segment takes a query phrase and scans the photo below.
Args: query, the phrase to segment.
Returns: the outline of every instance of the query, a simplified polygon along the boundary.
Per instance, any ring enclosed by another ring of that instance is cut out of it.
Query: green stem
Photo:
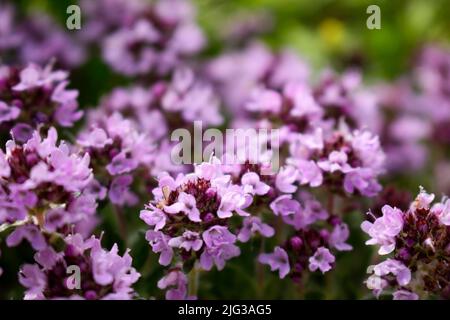
[[[114,210],[117,220],[117,221],[119,228],[119,232],[121,237],[125,244],[127,244],[128,239],[127,230],[127,225],[124,213],[121,207],[120,207],[116,205],[114,206]]]
[[[257,286],[258,290],[257,294],[261,297],[265,296],[264,295],[265,281],[265,274],[263,265],[257,260],[259,259],[255,259],[255,265],[257,278],[258,282]],[[264,238],[262,238],[260,246],[259,254],[262,254],[264,251]]]
[[[188,277],[188,295],[191,296],[195,296],[195,298],[198,294],[199,280],[200,275],[200,271],[196,264],[192,269],[189,274]]]

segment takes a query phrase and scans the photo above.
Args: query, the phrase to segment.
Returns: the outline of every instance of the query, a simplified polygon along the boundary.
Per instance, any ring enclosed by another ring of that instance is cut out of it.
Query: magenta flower
[[[24,69],[18,69],[7,66],[1,66],[0,81],[4,84],[0,96],[0,109],[1,111],[0,122],[3,126],[4,133],[8,133],[12,129],[14,140],[24,143],[30,138],[33,131],[43,125],[47,126],[56,125],[64,127],[70,127],[83,116],[83,112],[79,110],[77,101],[78,91],[67,89],[68,81],[67,82],[68,73],[60,70],[52,71],[52,65],[49,65],[44,68],[30,62]]]
[[[330,235],[329,242],[330,246],[336,248],[336,250],[341,251],[347,251],[352,250],[352,246],[346,243],[349,237],[349,229],[347,225],[343,223],[342,223],[335,226],[331,234]]]
[[[23,266],[19,275],[19,281],[26,288],[25,299],[102,299],[106,300],[119,299],[131,299],[134,293],[131,287],[139,278],[140,274],[131,266],[132,260],[128,250],[123,256],[118,255],[118,249],[116,244],[109,252],[102,248],[99,239],[92,237],[88,240],[84,241],[80,234],[66,237],[67,247],[63,253],[57,253],[50,248],[45,249],[36,254],[35,259],[37,264]],[[67,266],[75,264],[80,268],[83,286],[79,289],[71,286],[66,271]]]
[[[245,174],[244,174],[241,179],[241,183],[243,187],[243,191],[248,194],[255,195],[259,195],[261,196],[266,194],[270,191],[270,186],[261,181],[259,175],[253,172],[249,172]]]
[[[252,196],[244,192],[243,187],[232,183],[230,176],[223,173],[221,162],[216,158],[212,158],[210,162],[206,162],[195,166],[195,172],[185,175],[180,173],[176,179],[165,173],[159,175],[158,182],[158,187],[153,190],[154,200],[142,211],[140,216],[151,228],[147,233],[147,239],[152,247],[153,252],[161,253],[159,262],[163,265],[169,265],[174,257],[182,261],[191,263],[198,259],[200,267],[205,270],[209,270],[215,265],[220,271],[224,268],[226,261],[241,254],[239,248],[235,245],[237,237],[232,228],[228,229],[228,219],[234,215],[249,215],[242,210],[252,203]],[[269,232],[265,226],[261,224],[262,232]],[[255,187],[258,191],[260,186],[256,183]]]
[[[47,245],[46,241],[44,237],[38,228],[34,225],[27,225],[21,226],[15,229],[8,237],[6,242],[9,247],[14,247],[18,245],[25,239],[30,243],[34,250],[38,251],[44,249]]]
[[[393,299],[396,300],[419,300],[419,296],[416,294],[412,292],[405,290],[398,290],[393,293]]]
[[[181,248],[187,251],[199,251],[203,244],[202,238],[201,240],[199,233],[190,231],[185,231],[182,236],[177,237],[170,239],[168,243],[171,247],[180,248]]]
[[[187,293],[187,289],[188,281],[186,275],[180,270],[175,269],[170,271],[170,272],[157,282],[158,289],[167,290],[165,296],[167,300],[191,300],[196,298],[194,297],[188,297]]]
[[[381,246],[378,252],[382,255],[391,253],[395,248],[395,238],[403,228],[403,213],[399,209],[393,208],[388,205],[386,205],[382,208],[383,216],[377,219],[372,223],[365,221],[361,224],[361,228],[372,237],[370,240],[366,241],[366,244],[372,245],[377,244],[381,245]]]
[[[170,241],[170,237],[159,231],[149,230],[146,233],[146,239],[149,243],[152,248],[153,252],[160,253],[159,262],[161,265],[166,266],[170,264],[172,260],[173,256],[173,249],[169,246],[168,242]]]
[[[155,48],[160,35],[154,26],[149,22],[144,20],[139,20],[132,28],[126,29],[121,29],[115,33],[106,38],[102,50],[105,61],[116,71],[124,74],[128,76],[132,76],[147,73],[153,69],[157,62],[157,54]],[[132,48],[139,48],[137,52],[133,52]]]
[[[294,215],[300,212],[301,208],[301,207],[300,203],[296,200],[292,199],[292,195],[283,195],[281,196],[280,196],[276,199],[270,204],[270,207],[273,211],[275,215],[286,216],[290,215]]]
[[[332,265],[335,261],[335,258],[328,249],[324,247],[321,247],[317,249],[317,250],[314,254],[314,255],[309,258],[309,268],[311,271],[315,271],[318,269],[323,273],[327,272],[327,271],[331,270],[332,266]]]
[[[272,271],[278,270],[280,278],[282,279],[289,274],[290,270],[289,259],[287,254],[285,250],[280,247],[275,247],[274,252],[270,254],[261,254],[258,259],[260,263],[267,264],[269,265]]]
[[[284,193],[292,193],[296,191],[297,190],[297,186],[295,186],[295,182],[297,179],[298,172],[294,167],[290,166],[287,166],[280,169],[276,177],[275,185],[278,190]]]
[[[243,225],[237,237],[240,242],[248,242],[252,235],[258,233],[262,236],[267,238],[271,237],[275,234],[275,230],[269,225],[262,222],[261,218],[257,217],[250,216],[245,218],[243,222]]]
[[[383,216],[376,219],[374,223],[367,222],[363,223],[363,229],[373,237],[366,244],[382,244],[378,254],[392,253],[392,257],[385,260],[377,265],[368,267],[368,273],[373,273],[366,281],[368,288],[373,290],[374,294],[378,296],[387,289],[394,290],[394,299],[413,299],[433,297],[448,297],[447,286],[441,275],[448,273],[447,259],[448,253],[448,237],[449,231],[446,222],[447,199],[445,197],[442,202],[431,205],[434,195],[426,193],[424,189],[420,187],[420,192],[407,210],[403,212],[398,209],[394,209],[387,205],[383,206]]]

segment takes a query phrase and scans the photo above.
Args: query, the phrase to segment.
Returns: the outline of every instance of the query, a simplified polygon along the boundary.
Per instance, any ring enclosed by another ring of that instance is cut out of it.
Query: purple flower
[[[447,226],[450,226],[450,199],[446,199],[445,202],[438,203],[434,204],[431,210],[438,218],[441,223]]]
[[[377,244],[381,245],[381,246],[378,252],[382,255],[388,254],[395,249],[395,238],[403,228],[403,213],[399,209],[393,208],[388,205],[386,205],[382,208],[383,216],[375,220],[375,222],[371,223],[365,220],[361,225],[362,230],[367,233],[372,237],[370,240],[366,241],[366,244],[372,245]]]
[[[66,244],[65,252],[57,253],[50,248],[46,248],[35,255],[36,264],[23,266],[19,275],[19,281],[26,288],[25,299],[102,299],[106,300],[117,299],[131,299],[134,292],[131,286],[139,279],[140,275],[132,266],[132,260],[128,250],[123,256],[119,256],[116,244],[109,252],[101,247],[100,240],[94,237],[84,241],[80,234],[69,235],[65,240]],[[76,264],[80,270],[91,283],[84,283],[81,289],[72,289],[66,270],[68,265]]]
[[[297,190],[297,186],[294,185],[295,181],[297,180],[298,172],[294,167],[290,166],[286,166],[286,167],[281,168],[276,177],[275,185],[278,190],[284,193],[293,193]]]
[[[296,200],[292,199],[292,195],[282,195],[277,198],[270,204],[270,208],[271,208],[275,215],[286,216],[290,215],[294,215],[300,212],[301,208],[301,207],[300,203]]]
[[[144,134],[138,131],[134,122],[123,117],[118,113],[114,113],[109,116],[91,120],[92,122],[88,127],[80,133],[77,142],[92,158],[94,163],[106,163],[105,170],[96,170],[96,179],[99,181],[108,181],[101,188],[108,187],[108,196],[112,203],[121,206],[127,205],[132,206],[136,204],[138,199],[136,195],[131,191],[131,187],[135,180],[140,178],[136,174],[139,169],[148,170],[152,165],[154,158],[154,141],[150,139]]]
[[[19,117],[20,111],[20,109],[14,106],[9,106],[5,103],[2,101],[0,101],[0,123],[5,122],[7,122],[15,119]]]
[[[329,216],[328,212],[322,208],[322,206],[320,202],[316,200],[313,196],[303,191],[300,195],[300,199],[304,205],[302,207],[299,203],[299,208],[291,213],[293,214],[283,215],[283,221],[288,224],[294,226],[295,229],[298,230],[305,228],[320,220],[326,220]]]
[[[389,274],[393,274],[396,278],[397,283],[401,286],[407,286],[411,280],[411,272],[404,264],[399,261],[392,259],[387,259],[379,264],[368,268],[371,269],[375,275],[380,277],[385,276]]]
[[[393,299],[396,300],[419,300],[419,296],[416,294],[412,292],[405,290],[398,290],[393,293]]]
[[[149,22],[144,20],[139,20],[132,28],[126,29],[122,29],[106,38],[102,50],[105,61],[116,71],[124,74],[128,76],[132,76],[147,73],[157,64],[157,56],[155,48],[156,44],[160,37],[159,33],[153,25]]]
[[[231,233],[227,228],[220,226],[214,226],[209,229],[203,233],[202,237],[204,242],[206,246],[200,258],[200,266],[205,270],[210,270],[214,264],[217,266],[218,270],[222,270],[224,267],[226,261],[230,259],[239,255],[240,251],[238,247],[234,245],[236,240],[236,236]]]
[[[239,215],[243,216],[247,216],[250,214],[243,210],[243,209],[247,208],[251,203],[253,199],[249,194],[245,194],[243,189],[234,185],[233,187],[229,188],[222,197],[220,205],[217,213],[219,218],[228,218],[232,216],[235,210]]]
[[[218,246],[212,247],[206,247],[200,257],[200,265],[203,270],[210,271],[214,264],[219,271],[223,269],[226,261],[240,255],[240,249],[233,244],[229,244],[225,243]]]
[[[154,252],[161,253],[160,264],[169,265],[173,258],[188,263],[192,262],[192,258],[198,260],[200,267],[204,270],[210,270],[214,265],[220,270],[224,269],[226,261],[240,254],[240,250],[235,244],[238,237],[228,229],[229,219],[235,211],[240,215],[250,216],[243,209],[248,207],[253,199],[251,194],[245,193],[242,186],[233,184],[230,175],[224,175],[222,163],[216,158],[212,157],[210,161],[195,166],[195,171],[186,175],[181,173],[174,179],[167,173],[161,173],[158,177],[158,187],[152,190],[154,198],[146,208],[141,211],[141,217],[152,229],[147,232],[147,237]],[[263,223],[253,226],[254,231],[259,231],[266,234],[270,232]],[[257,181],[250,179],[252,187],[259,191],[262,186]]]
[[[267,264],[269,265],[272,271],[278,270],[280,278],[283,279],[290,271],[289,259],[287,254],[285,250],[277,246],[275,248],[273,253],[269,254],[261,254],[258,259],[260,263]]]
[[[66,67],[75,67],[84,62],[86,55],[84,48],[75,37],[71,36],[63,29],[48,15],[44,12],[35,12],[30,15],[26,16],[24,22],[20,24],[18,32],[21,36],[21,41],[18,54],[22,63],[33,62],[42,64],[54,59],[60,64]]]
[[[366,281],[368,287],[373,290],[375,295],[379,296],[385,288],[394,291],[394,299],[419,299],[419,292],[421,297],[439,297],[446,298],[448,294],[447,285],[441,276],[448,268],[443,260],[449,254],[449,247],[447,242],[442,240],[448,236],[449,230],[446,224],[446,215],[448,200],[444,197],[442,202],[431,205],[435,195],[426,193],[425,189],[421,188],[416,198],[404,212],[386,205],[383,208],[383,216],[376,219],[374,223],[365,222],[362,226],[364,231],[368,232],[372,238],[366,244],[382,244],[378,254],[385,254],[393,252],[393,258],[389,258],[377,265],[368,267],[368,273],[373,273]]]
[[[322,273],[328,272],[327,271],[331,270],[332,266],[332,265],[335,261],[335,258],[328,249],[324,247],[319,247],[316,251],[313,256],[309,258],[309,268],[311,271],[315,271],[319,268]]]
[[[204,232],[202,236],[206,246],[211,247],[209,248],[217,247],[223,244],[227,244],[234,243],[236,240],[236,236],[229,231],[226,227],[220,226],[213,226]]]
[[[345,152],[339,151],[333,151],[329,154],[328,159],[319,161],[318,165],[322,170],[327,171],[332,173],[336,171],[340,171],[344,173],[346,173],[350,171],[351,170],[351,166],[347,163],[348,159],[347,155]]]
[[[357,170],[352,170],[346,174],[344,181],[344,190],[349,193],[353,193],[356,190],[360,191],[364,195],[369,196],[373,196],[377,194],[381,190],[381,186],[374,180],[374,176],[370,170],[362,169],[355,169]]]
[[[335,226],[330,236],[328,241],[330,246],[335,248],[339,251],[347,251],[352,250],[352,246],[346,243],[347,240],[349,236],[349,229],[346,223],[340,223]]]
[[[103,129],[99,128],[95,128],[89,133],[85,136],[80,138],[78,141],[79,144],[84,147],[91,147],[101,149],[108,145],[112,144],[113,140],[107,136],[107,134]]]
[[[183,192],[179,194],[178,199],[179,202],[173,204],[169,206],[165,206],[164,209],[166,212],[174,214],[183,211],[188,217],[191,221],[195,222],[199,222],[201,221],[200,217],[200,213],[197,207],[196,201],[193,196]]]
[[[159,280],[157,284],[158,288],[163,290],[167,289],[166,296],[165,296],[167,300],[184,300],[189,299],[187,295],[187,289],[188,281],[186,275],[182,271],[178,270],[173,270],[168,272],[169,273]]]
[[[14,247],[18,245],[25,239],[30,243],[34,250],[38,251],[44,249],[47,245],[46,241],[44,237],[40,231],[37,226],[29,224],[17,227],[8,237],[6,241],[8,247]]]
[[[243,222],[243,225],[237,237],[239,241],[243,242],[247,242],[253,234],[258,233],[264,237],[271,237],[274,235],[275,231],[271,226],[262,222],[261,218],[257,217],[250,216],[245,218]]]
[[[23,286],[27,288],[27,291],[24,297],[25,300],[43,299],[44,297],[42,293],[46,287],[47,279],[44,273],[40,269],[38,265],[27,264],[23,266],[19,274],[19,281]]]
[[[254,172],[248,172],[243,175],[241,179],[241,183],[243,187],[245,193],[251,194],[254,195],[264,195],[268,193],[270,189],[270,186],[261,181],[259,175]]]
[[[260,88],[254,90],[250,96],[249,100],[246,104],[246,109],[253,112],[259,112],[263,113],[267,112],[276,114],[280,112],[282,105],[282,99],[279,93],[273,90],[262,89]]]
[[[166,266],[170,264],[172,260],[173,256],[173,252],[172,248],[168,244],[170,237],[159,231],[150,230],[146,232],[146,239],[150,244],[154,253],[160,253],[159,262],[161,265]]]
[[[67,89],[68,81],[67,82],[68,73],[60,70],[52,71],[52,65],[49,65],[44,68],[30,62],[25,68],[19,69],[13,67],[1,66],[2,73],[1,78],[3,85],[0,95],[0,123],[2,123],[4,133],[8,133],[13,129],[13,136],[15,140],[24,143],[31,138],[32,131],[43,125],[47,126],[58,125],[64,127],[70,127],[83,116],[83,112],[79,110],[77,101],[78,91]]]
[[[149,205],[146,210],[141,210],[140,215],[140,219],[141,219],[147,224],[151,226],[154,226],[154,231],[158,231],[160,230],[165,226],[166,222],[166,216],[164,212],[158,208],[152,205]]]
[[[129,188],[133,181],[133,176],[129,175],[116,176],[111,183],[110,188],[108,194],[109,198],[113,204],[123,205],[126,204],[131,206],[137,203],[138,201],[137,197],[129,190]]]
[[[181,248],[187,251],[199,251],[203,244],[202,238],[201,240],[199,233],[190,231],[189,230],[184,232],[182,236],[177,237],[170,239],[168,243],[171,247],[180,248]]]
[[[424,187],[420,187],[420,191],[414,201],[411,205],[411,210],[420,210],[425,209],[425,210],[430,208],[430,204],[434,201],[435,195],[433,194],[429,194],[422,188]]]
[[[322,173],[320,169],[314,161],[297,160],[292,160],[288,162],[296,168],[298,172],[297,176],[299,183],[303,185],[308,184],[312,187],[317,187],[323,184],[323,177]]]
[[[289,114],[294,117],[299,118],[305,117],[313,122],[318,121],[316,120],[323,116],[323,110],[316,101],[314,97],[311,89],[303,82],[290,82],[285,86],[283,91],[284,95],[294,104]]]

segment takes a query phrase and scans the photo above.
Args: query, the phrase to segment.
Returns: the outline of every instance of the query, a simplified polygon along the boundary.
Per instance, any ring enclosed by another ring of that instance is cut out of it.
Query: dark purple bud
[[[39,158],[37,154],[33,153],[31,153],[26,155],[26,160],[27,164],[29,167],[33,167],[35,165],[39,162]]]
[[[18,108],[22,108],[23,107],[23,103],[22,101],[18,99],[14,99],[11,103],[11,105],[12,105]]]
[[[323,239],[326,241],[328,241],[329,235],[330,235],[328,230],[324,229],[323,229],[321,230],[320,231],[320,235],[322,238]]]
[[[405,242],[406,242],[406,245],[410,248],[414,246],[415,244],[415,240],[410,238],[407,238]]]
[[[77,255],[77,251],[75,247],[74,246],[69,244],[69,245],[66,246],[65,251],[65,255],[69,257],[73,257]]]
[[[11,133],[12,136],[14,140],[21,143],[25,143],[26,142],[32,137],[33,129],[30,125],[22,123],[19,123],[12,128]]]
[[[212,221],[212,219],[213,221],[215,217],[214,216],[212,213],[207,213],[204,218],[203,220],[207,223]]]
[[[339,225],[343,222],[342,221],[339,217],[335,216],[331,216],[329,219],[329,223],[333,226]]]
[[[37,112],[34,117],[34,119],[37,123],[41,124],[42,123],[47,123],[49,122],[49,118],[48,117],[45,113],[41,112]]]
[[[401,248],[398,252],[398,257],[405,262],[410,261],[408,260],[412,257],[411,256],[408,249],[406,248]]]
[[[97,299],[97,293],[95,291],[91,290],[90,290],[86,292],[84,296],[87,300],[93,300]]]
[[[290,246],[291,246],[293,250],[297,251],[300,250],[303,244],[303,240],[299,237],[297,236],[295,236],[290,239]]]

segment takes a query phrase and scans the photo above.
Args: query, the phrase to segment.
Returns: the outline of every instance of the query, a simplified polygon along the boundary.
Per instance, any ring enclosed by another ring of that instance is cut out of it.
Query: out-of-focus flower
[[[119,205],[134,205],[137,201],[137,197],[130,189],[133,182],[133,175],[138,176],[138,171],[143,170],[145,175],[151,166],[153,160],[154,142],[147,136],[139,132],[133,122],[124,118],[119,113],[115,113],[110,116],[91,123],[88,127],[80,133],[77,141],[79,146],[87,153],[91,156],[92,164],[97,179],[103,187],[108,189],[108,196],[112,203]]]
[[[12,130],[15,141],[25,142],[29,139],[34,129],[38,129],[43,126],[48,127],[53,125],[64,127],[70,127],[83,116],[83,112],[79,110],[77,101],[78,91],[65,88],[68,86],[68,73],[61,70],[52,70],[51,64],[42,69],[39,65],[31,63],[21,69],[5,66],[0,66],[1,71],[0,74],[0,110],[1,112],[0,121],[3,133],[10,133],[5,131]]]
[[[132,1],[127,2],[118,0],[107,1],[98,1],[95,5],[85,2],[81,5],[87,8],[87,23],[89,28],[82,34],[83,38],[92,43],[100,37],[103,56],[105,60],[114,70],[127,76],[133,76],[155,74],[163,75],[170,72],[189,57],[201,50],[204,45],[205,41],[202,31],[196,23],[194,11],[189,1],[181,0],[159,0],[154,2]],[[97,15],[101,12],[102,18],[98,20]]]
[[[116,243],[110,251],[101,248],[100,240],[93,236],[85,241],[80,234],[69,235],[65,240],[66,246],[64,252],[55,252],[51,247],[47,247],[35,254],[36,263],[22,266],[19,276],[20,283],[26,288],[25,299],[33,300],[38,299],[53,299],[122,300],[131,299],[134,294],[132,286],[141,276],[132,266],[132,260],[128,249],[122,257],[118,253],[118,248]],[[79,267],[81,280],[67,275],[69,267]],[[77,280],[81,285],[77,286]]]

